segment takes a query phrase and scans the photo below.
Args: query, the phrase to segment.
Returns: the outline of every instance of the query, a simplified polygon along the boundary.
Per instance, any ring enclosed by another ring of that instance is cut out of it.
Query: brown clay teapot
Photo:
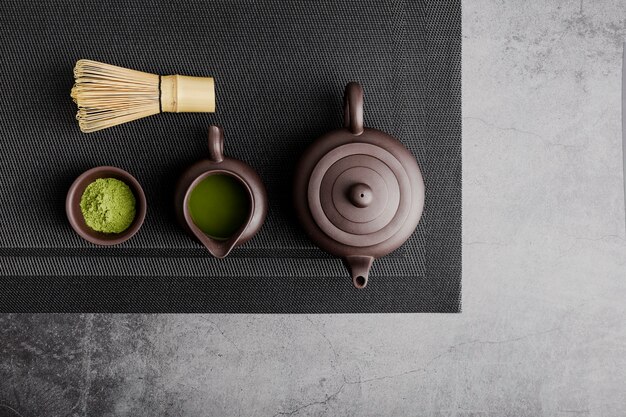
[[[373,260],[389,253],[403,244],[413,233],[420,219],[424,205],[425,189],[421,173],[415,158],[400,142],[384,132],[364,127],[363,108],[363,89],[358,83],[352,82],[346,86],[344,97],[344,113],[345,127],[331,132],[316,140],[304,154],[296,169],[293,195],[297,214],[306,232],[315,243],[327,252],[344,258],[349,267],[354,286],[358,288],[365,288]]]

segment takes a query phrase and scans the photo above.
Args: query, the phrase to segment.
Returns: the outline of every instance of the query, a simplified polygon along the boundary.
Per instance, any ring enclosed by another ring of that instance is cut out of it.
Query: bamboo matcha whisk
[[[213,78],[175,75],[162,76],[124,68],[90,60],[78,60],[74,69],[75,83],[71,91],[71,96],[78,107],[77,118],[81,132],[92,132],[162,112],[215,112],[215,95]]]

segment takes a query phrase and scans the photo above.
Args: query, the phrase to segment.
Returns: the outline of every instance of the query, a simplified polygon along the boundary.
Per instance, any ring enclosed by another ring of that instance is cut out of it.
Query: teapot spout
[[[349,267],[352,279],[353,284],[356,288],[361,289],[367,285],[369,273],[373,262],[374,258],[370,256],[360,256],[347,256],[345,260]]]

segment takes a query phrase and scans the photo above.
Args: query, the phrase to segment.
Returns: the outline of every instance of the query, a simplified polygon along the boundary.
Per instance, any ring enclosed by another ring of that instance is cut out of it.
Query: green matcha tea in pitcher
[[[208,236],[215,239],[227,239],[235,234],[246,222],[250,214],[250,198],[247,189],[238,179],[230,175],[222,174],[212,174],[200,181],[192,190],[188,202],[189,208],[194,224]]]

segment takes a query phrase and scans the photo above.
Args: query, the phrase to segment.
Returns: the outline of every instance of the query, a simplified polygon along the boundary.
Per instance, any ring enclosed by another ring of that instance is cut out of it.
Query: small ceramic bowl
[[[129,173],[119,168],[108,166],[100,166],[89,170],[80,175],[73,183],[68,192],[66,199],[66,213],[70,224],[75,231],[83,238],[92,243],[100,245],[114,245],[119,244],[131,238],[142,226],[146,213],[147,206],[144,192],[138,181]],[[80,204],[81,198],[87,186],[99,178],[114,178],[122,181],[129,186],[135,197],[136,201],[136,214],[134,219],[130,226],[124,231],[120,233],[106,233],[98,232],[92,229],[86,224],[80,208]]]

